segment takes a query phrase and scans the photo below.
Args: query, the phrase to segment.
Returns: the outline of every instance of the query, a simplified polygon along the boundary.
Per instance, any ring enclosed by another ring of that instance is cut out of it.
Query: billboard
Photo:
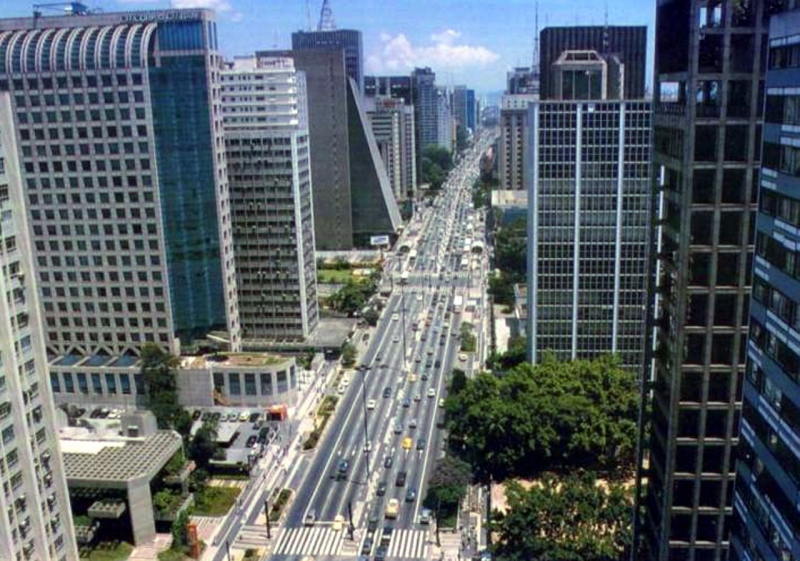
[[[389,245],[390,241],[388,235],[379,235],[375,236],[370,236],[370,245],[373,246]]]

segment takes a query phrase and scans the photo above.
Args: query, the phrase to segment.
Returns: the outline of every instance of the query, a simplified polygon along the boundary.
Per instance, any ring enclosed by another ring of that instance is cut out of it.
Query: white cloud
[[[381,44],[379,52],[368,55],[366,61],[367,70],[374,73],[395,72],[404,72],[419,66],[431,66],[434,70],[447,71],[455,71],[471,68],[484,68],[499,59],[499,55],[483,46],[456,44],[462,33],[452,29],[447,29],[442,32],[430,35],[431,43],[427,45],[413,45],[406,35],[400,34],[394,36],[384,33],[380,35]]]

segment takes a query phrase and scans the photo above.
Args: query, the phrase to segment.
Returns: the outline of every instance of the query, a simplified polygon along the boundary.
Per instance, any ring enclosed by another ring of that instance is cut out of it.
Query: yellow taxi
[[[412,447],[412,438],[410,437],[405,437],[403,440],[402,445],[405,450],[410,450]]]
[[[408,377],[408,381],[411,383],[416,382],[418,378],[418,375],[415,373],[409,373]]]

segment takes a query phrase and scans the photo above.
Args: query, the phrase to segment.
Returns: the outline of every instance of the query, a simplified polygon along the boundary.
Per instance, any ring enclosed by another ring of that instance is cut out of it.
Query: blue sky
[[[430,66],[437,74],[437,83],[443,85],[466,84],[482,93],[504,89],[506,70],[518,65],[531,65],[534,39],[536,0],[329,0],[337,27],[362,30],[364,40],[365,69],[368,74],[406,74],[415,66]],[[309,11],[312,26],[316,27],[322,0],[84,0],[87,5],[107,12],[124,10],[203,6],[217,9],[221,49],[227,57],[249,54],[258,49],[290,46],[290,36],[293,31],[307,28]],[[610,25],[647,25],[652,54],[655,0],[619,0],[593,1],[539,0],[539,26],[574,25],[603,25],[606,6]],[[33,3],[29,0],[0,0],[0,17],[16,17],[30,15]]]

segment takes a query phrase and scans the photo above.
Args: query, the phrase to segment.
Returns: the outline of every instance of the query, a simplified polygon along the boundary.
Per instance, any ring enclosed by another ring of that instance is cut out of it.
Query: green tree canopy
[[[188,454],[190,458],[194,460],[198,468],[207,471],[210,462],[215,456],[218,446],[216,441],[217,433],[215,426],[211,423],[205,422],[196,432],[188,446]]]
[[[431,189],[436,190],[440,189],[453,165],[452,160],[452,154],[445,148],[435,145],[430,145],[423,149],[421,167],[423,182],[430,184]]]
[[[155,416],[160,429],[174,429],[186,436],[190,425],[187,421],[188,415],[178,403],[178,396],[177,383],[175,371],[179,364],[178,358],[166,352],[157,345],[150,343],[143,345],[140,357],[142,374],[149,407]]]
[[[634,375],[621,368],[616,357],[606,356],[589,361],[560,362],[549,354],[536,367],[524,362],[501,377],[483,372],[467,382],[464,390],[450,395],[445,404],[452,447],[469,460],[480,480],[502,480],[509,476],[532,476],[549,469],[594,468],[612,470],[631,466],[635,445],[638,393]]]
[[[428,490],[423,504],[438,514],[440,520],[456,514],[460,502],[466,494],[468,486],[471,480],[471,469],[469,464],[458,458],[448,455],[437,461],[428,486]]]
[[[491,526],[497,537],[493,547],[494,556],[501,561],[557,560],[576,561],[611,561],[626,558],[624,554],[631,542],[631,519],[632,497],[630,492],[618,484],[598,485],[594,473],[586,473],[562,477],[546,474],[527,490],[514,481],[506,485],[506,494],[509,510],[503,515],[495,515]]]
[[[352,366],[355,362],[357,354],[357,350],[355,346],[351,343],[345,343],[342,348],[342,364],[345,366]]]
[[[497,267],[507,275],[511,276],[514,282],[521,282],[521,279],[525,279],[527,274],[527,243],[526,220],[518,219],[497,231],[495,238],[495,255]]]

